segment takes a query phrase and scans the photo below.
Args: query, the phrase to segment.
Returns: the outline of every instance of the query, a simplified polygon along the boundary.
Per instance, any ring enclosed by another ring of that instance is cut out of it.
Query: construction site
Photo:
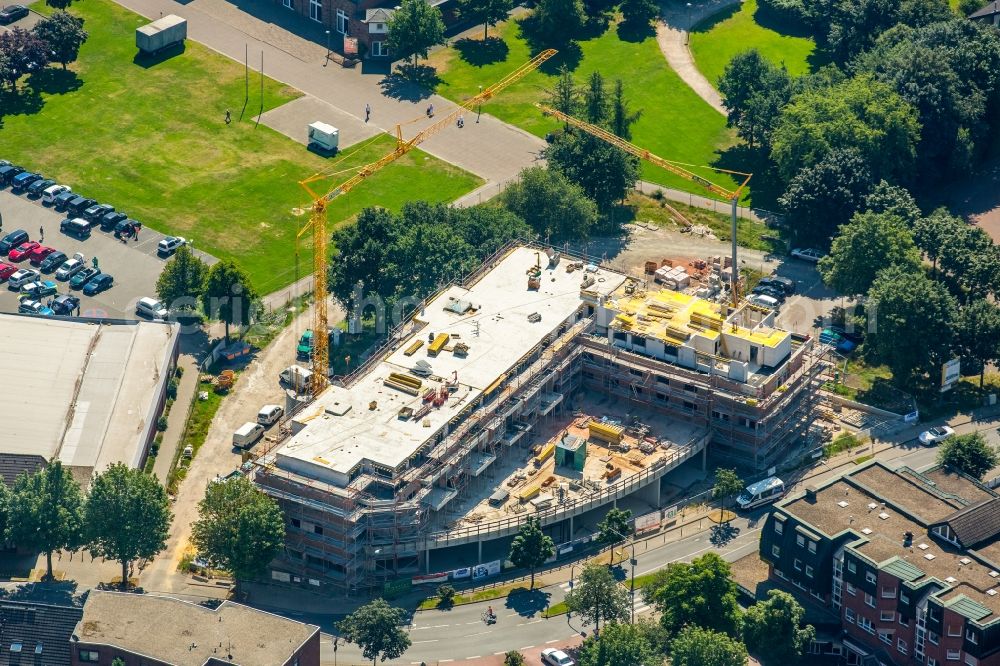
[[[672,283],[680,292],[545,247],[520,244],[503,249],[462,282],[446,287],[425,301],[379,351],[351,375],[322,390],[290,419],[284,436],[258,453],[252,476],[259,487],[279,502],[288,522],[285,554],[271,566],[273,580],[341,592],[372,587],[398,577],[430,573],[453,552],[471,553],[472,565],[483,562],[483,545],[509,542],[527,516],[536,516],[558,545],[589,537],[589,526],[620,501],[657,510],[667,474],[689,459],[703,465],[709,444],[717,458],[757,471],[772,465],[808,428],[820,366],[811,339],[774,328],[773,313],[750,305],[730,306],[720,289],[724,261]],[[695,293],[720,292],[716,303]]]

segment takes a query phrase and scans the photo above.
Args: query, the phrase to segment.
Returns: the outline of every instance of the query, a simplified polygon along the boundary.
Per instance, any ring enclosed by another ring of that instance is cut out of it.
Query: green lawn
[[[250,101],[244,121],[236,121],[244,102],[244,67],[189,40],[183,54],[153,62],[136,60],[134,29],[147,21],[107,0],[92,0],[74,4],[71,10],[84,18],[90,38],[70,72],[51,67],[21,82],[21,94],[0,93],[0,150],[2,157],[69,184],[86,195],[112,203],[157,230],[193,238],[196,247],[222,258],[233,258],[249,271],[259,292],[268,293],[294,280],[294,235],[304,218],[292,216],[291,209],[309,201],[297,181],[332,164],[284,136],[248,120],[260,108],[259,83],[251,72]],[[348,219],[363,207],[376,204],[395,209],[408,199],[452,200],[480,184],[476,177],[415,150],[330,207],[329,218],[333,225]],[[336,167],[337,171],[370,162],[392,148],[393,140],[385,135]],[[265,80],[263,105],[266,111],[301,95],[273,80]],[[222,120],[227,109],[233,110],[234,123],[227,127]]]
[[[797,35],[801,29],[779,23],[758,11],[757,0],[746,0],[739,8],[733,7],[718,14],[697,25],[690,35],[690,48],[699,69],[714,86],[732,57],[741,51],[756,48],[767,58],[777,64],[784,64],[791,75],[796,76],[808,73],[818,58],[812,38]]]
[[[725,119],[699,98],[666,63],[652,35],[638,42],[619,39],[616,26],[612,25],[599,36],[580,42],[579,59],[561,54],[530,75],[505,90],[483,107],[484,111],[542,137],[559,124],[542,116],[532,103],[544,101],[545,91],[552,87],[560,61],[572,66],[574,75],[580,84],[595,70],[600,71],[610,86],[615,78],[622,78],[632,109],[642,111],[642,116],[633,128],[633,142],[665,158],[696,165],[716,165],[720,152],[733,144],[735,138],[725,126]],[[502,36],[503,44],[494,43],[490,50],[498,55],[487,57],[478,40],[464,40],[433,53],[429,63],[436,67],[440,81],[436,91],[454,100],[464,100],[478,92],[480,85],[488,86],[531,58],[532,52],[516,21],[509,21],[490,33]],[[700,186],[644,163],[642,177],[647,180],[697,193],[704,193]],[[731,188],[734,182],[728,177],[698,170],[699,174]]]

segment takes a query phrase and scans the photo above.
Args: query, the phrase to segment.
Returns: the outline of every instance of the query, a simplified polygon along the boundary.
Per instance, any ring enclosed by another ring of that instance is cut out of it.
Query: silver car
[[[62,264],[55,274],[56,280],[65,281],[70,279],[77,273],[85,268],[86,264],[82,261],[77,259],[70,259]]]
[[[10,276],[8,283],[8,287],[10,290],[17,291],[23,286],[38,279],[40,275],[38,271],[31,269],[20,269]]]

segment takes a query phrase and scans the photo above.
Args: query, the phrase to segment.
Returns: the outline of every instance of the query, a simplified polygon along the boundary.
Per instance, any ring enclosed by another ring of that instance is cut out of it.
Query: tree
[[[483,23],[484,27],[484,42],[488,37],[488,28],[505,19],[513,8],[513,0],[461,0],[459,10],[462,17],[473,24]]]
[[[912,177],[920,126],[914,109],[885,83],[879,82],[866,73],[827,88],[808,89],[794,96],[782,111],[781,118],[773,134],[771,154],[783,178],[790,179],[803,168],[818,164],[830,150],[854,148],[868,165],[875,180],[904,181]]]
[[[744,482],[737,473],[736,469],[731,469],[717,468],[715,474],[715,481],[712,490],[712,496],[717,499],[721,499],[723,504],[723,509],[725,509],[726,499],[739,494],[744,488]]]
[[[444,43],[445,26],[440,10],[423,0],[404,0],[389,19],[387,39],[388,47],[397,57],[404,58],[412,57],[412,66],[416,66],[418,56],[426,58],[430,47]]]
[[[0,58],[4,61],[0,73],[13,92],[17,90],[17,81],[27,73],[43,68],[50,61],[51,49],[48,44],[33,33],[16,26],[11,30],[0,33]]]
[[[253,579],[262,573],[268,564],[280,551],[284,544],[285,530],[282,513],[275,501],[260,491],[245,477],[210,484],[203,499],[199,504],[199,519],[192,524],[192,541],[211,565],[230,572],[239,586],[240,581]]]
[[[437,588],[437,592],[439,599],[439,606],[447,608],[452,606],[454,602],[454,599],[457,593],[456,589],[451,584],[442,584]]]
[[[112,662],[111,666],[126,666],[125,660],[119,657],[116,657]]]
[[[609,101],[603,77],[598,70],[591,74],[583,91],[582,105],[585,113],[585,118],[590,124],[601,125],[607,120],[609,111]]]
[[[944,237],[940,250],[940,265],[943,270],[951,274],[965,293],[965,301],[969,302],[1000,290],[1000,252],[990,236],[980,227],[966,224],[961,219],[955,218],[949,226],[951,231]],[[942,212],[935,212],[936,216],[947,215]]]
[[[871,172],[856,149],[834,149],[827,153],[817,164],[803,168],[792,178],[784,194],[779,201],[786,214],[789,227],[794,230],[796,239],[800,244],[825,246],[840,225],[846,224],[863,205],[864,198],[872,186]]]
[[[546,98],[547,104],[556,110],[570,116],[575,116],[580,106],[580,92],[571,72],[564,63],[558,70],[558,76],[552,89],[546,91]],[[567,123],[564,127],[568,129],[569,125]]]
[[[803,607],[787,592],[772,589],[768,591],[767,599],[750,606],[743,617],[744,640],[749,650],[769,664],[792,664],[799,660],[815,637],[815,628],[811,625],[801,626],[805,613]]]
[[[363,290],[376,289],[378,295],[386,298],[395,292],[397,286],[392,282],[393,272],[386,269],[395,263],[393,255],[402,229],[395,215],[386,209],[369,207],[361,210],[354,225],[342,225],[333,234],[332,244],[337,251],[330,263],[328,275],[328,289],[347,312],[361,306],[354,299],[356,285],[361,284]]]
[[[41,552],[46,555],[47,579],[53,578],[52,553],[56,550],[76,550],[84,543],[83,532],[84,498],[79,485],[58,459],[52,459],[46,467],[30,475],[22,474],[17,478],[11,491],[9,517],[9,537],[18,547],[35,552]]]
[[[814,16],[814,21],[821,22],[825,19],[827,27],[825,42],[838,61],[846,62],[858,54],[871,48],[881,34],[900,23],[907,26],[918,26],[945,20],[951,16],[948,3],[942,0],[834,0],[829,5],[830,10],[827,16]]]
[[[597,542],[604,546],[613,546],[621,542],[626,540],[631,533],[630,521],[632,516],[631,510],[625,509],[612,508],[601,521],[597,525],[598,529]]]
[[[65,11],[56,11],[50,16],[41,20],[33,27],[32,32],[40,39],[49,45],[53,60],[60,63],[65,71],[67,64],[76,60],[81,47],[87,40],[88,34],[83,28],[84,20]]]
[[[671,643],[671,666],[746,666],[748,659],[747,651],[743,644],[725,634],[695,626],[684,626]]]
[[[586,564],[581,572],[578,583],[565,599],[571,610],[578,613],[584,621],[595,625],[595,631],[600,629],[600,622],[603,620],[609,623],[627,620],[629,616],[630,602],[628,591],[619,585],[609,568],[596,564]]]
[[[522,654],[516,650],[509,650],[504,656],[504,666],[525,666],[525,660]]]
[[[598,220],[597,206],[585,194],[580,186],[570,181],[561,172],[538,166],[527,168],[520,173],[518,180],[510,184],[499,198],[502,205],[523,220],[542,238],[552,241],[587,238]]]
[[[225,325],[225,336],[228,341],[230,324],[238,326],[251,323],[252,304],[257,300],[258,296],[247,273],[232,260],[227,259],[218,262],[210,267],[207,273],[202,299],[206,316],[223,321]]]
[[[136,560],[149,560],[165,548],[171,520],[171,515],[167,493],[156,477],[137,469],[131,469],[122,463],[114,463],[104,472],[96,475],[92,482],[85,512],[88,550],[96,557],[103,557],[120,562],[122,567],[122,588],[126,589],[129,583],[131,563]]]
[[[909,231],[900,219],[888,214],[858,213],[849,224],[841,226],[838,234],[833,240],[829,254],[819,261],[819,270],[825,284],[844,294],[853,296],[866,293],[871,286],[878,272],[889,266],[899,266],[904,272],[916,272],[920,265],[920,256]]]
[[[926,383],[929,377],[938,375],[942,364],[950,359],[954,329],[953,323],[957,308],[954,300],[942,285],[929,279],[922,271],[912,272],[898,266],[891,266],[880,272],[873,283],[867,298],[868,333],[865,346],[877,359],[889,367],[896,382],[903,387],[917,388]]]
[[[606,626],[599,636],[592,635],[587,637],[580,649],[578,660],[580,666],[610,666],[654,664],[657,658],[654,650],[647,640],[646,633],[640,625],[626,624],[611,624]]]
[[[997,450],[988,444],[982,434],[976,432],[963,435],[955,435],[945,440],[940,446],[937,459],[939,463],[960,471],[980,481],[985,473],[997,466],[1000,462]]]
[[[616,79],[612,95],[609,125],[612,132],[617,136],[626,140],[632,140],[631,126],[643,115],[641,111],[631,112],[628,100],[624,97],[623,83],[621,79]]]
[[[980,375],[979,387],[983,389],[986,364],[1000,362],[1000,307],[984,298],[972,302],[960,311],[956,319],[956,337],[957,345],[963,357],[976,361],[979,365]]]
[[[890,184],[882,179],[865,198],[862,210],[878,214],[886,213],[897,217],[903,221],[907,227],[914,230],[921,216],[921,211],[909,191],[902,187]],[[915,237],[915,241],[918,247],[922,249],[919,239]]]
[[[572,182],[580,186],[587,197],[594,201],[601,212],[608,211],[613,204],[624,199],[637,182],[639,174],[639,162],[637,158],[602,140],[581,131],[571,130],[559,133],[551,144],[543,150],[543,157],[549,162],[549,168],[561,173]]]
[[[739,630],[740,612],[737,600],[737,587],[730,577],[730,565],[715,553],[707,553],[689,563],[672,563],[656,573],[653,580],[643,590],[645,599],[661,612],[661,624],[672,635],[689,624],[736,636]]]
[[[624,26],[628,29],[635,31],[648,29],[650,25],[659,15],[659,6],[652,0],[622,0],[620,7],[623,17]]]
[[[582,0],[539,0],[532,17],[535,30],[545,43],[555,46],[563,46],[569,43],[579,32],[586,20]]]
[[[10,526],[10,515],[12,494],[9,486],[4,481],[0,476],[0,538],[6,539],[5,535],[9,534]]]
[[[165,305],[169,309],[179,308],[190,309],[196,306],[204,290],[208,269],[207,265],[186,246],[182,246],[176,250],[173,257],[165,264],[156,284],[156,292],[158,297]]]
[[[791,96],[791,79],[784,67],[776,67],[756,49],[750,49],[737,54],[730,60],[717,84],[727,111],[727,125],[736,128],[738,135],[746,141],[751,149],[756,145],[765,148],[769,146],[772,134],[781,116],[781,110]]]
[[[337,628],[347,641],[358,644],[364,657],[372,660],[373,666],[377,662],[397,659],[411,646],[409,634],[400,627],[406,622],[406,615],[403,609],[391,606],[384,599],[377,599],[361,607],[337,624]]]
[[[934,276],[937,276],[938,261],[943,253],[953,248],[946,248],[949,239],[962,233],[965,223],[959,219],[952,216],[944,208],[936,210],[926,217],[919,217],[914,224],[913,231],[915,243],[927,258],[932,261]]]
[[[512,541],[509,559],[515,566],[530,569],[530,589],[533,589],[535,572],[536,568],[554,555],[554,541],[542,532],[540,522],[537,518],[529,516],[521,526],[518,533]]]

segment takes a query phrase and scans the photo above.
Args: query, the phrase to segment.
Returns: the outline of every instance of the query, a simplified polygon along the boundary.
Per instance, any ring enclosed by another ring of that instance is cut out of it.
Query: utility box
[[[167,15],[151,23],[136,29],[136,45],[144,54],[155,54],[185,41],[187,34],[187,20],[175,15]]]
[[[578,471],[583,471],[587,456],[586,441],[582,438],[566,433],[557,441],[555,452],[556,466],[569,468]]]
[[[308,127],[308,148],[327,153],[334,153],[337,151],[339,142],[339,130],[331,125],[317,121],[312,123]]]

